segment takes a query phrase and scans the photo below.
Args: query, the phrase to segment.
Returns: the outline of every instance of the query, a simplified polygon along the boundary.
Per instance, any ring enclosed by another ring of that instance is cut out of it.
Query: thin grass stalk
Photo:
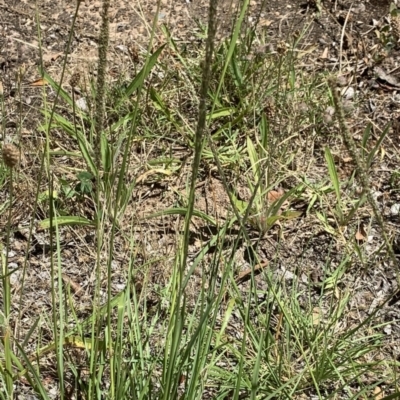
[[[106,76],[107,60],[107,54],[109,43],[109,16],[110,0],[103,0],[103,4],[101,17],[102,23],[100,29],[98,54],[99,60],[98,59],[97,78],[96,87],[95,108],[94,125],[96,138],[95,139],[96,149],[95,149],[98,172],[101,170],[101,144],[100,140],[103,129],[104,119],[104,112]]]
[[[6,299],[6,292],[5,287],[10,285],[9,281],[6,280],[6,272],[8,271],[8,267],[7,256],[1,255],[2,267],[2,275],[3,295]],[[2,119],[1,124],[2,132],[5,132],[6,120],[5,116],[4,97],[3,90],[0,91],[1,111]],[[5,329],[7,320],[5,318],[4,324],[4,328],[0,328],[1,336],[5,337]],[[4,369],[0,363],[0,365],[0,372],[2,375],[6,375],[7,364]],[[8,231],[10,231],[10,209],[9,214],[7,230],[7,236],[9,235]],[[4,342],[5,356],[6,354],[6,350],[9,349],[9,344],[6,345],[5,340]],[[3,310],[7,309],[6,308],[6,303],[3,299]],[[6,243],[6,254],[8,254],[8,246]],[[10,208],[11,210],[12,199],[10,197]],[[5,316],[5,311],[3,315]]]
[[[9,261],[11,227],[12,215],[13,191],[13,169],[10,168],[9,192],[10,196],[6,237],[6,253],[4,259],[2,283],[3,285],[3,302],[4,324],[2,335],[3,336],[5,364],[5,377],[7,393],[11,400],[13,397],[13,380],[12,361],[11,357],[12,353],[10,320],[11,308],[11,292],[10,273],[8,265]]]
[[[196,184],[199,168],[204,141],[204,133],[206,126],[208,89],[211,76],[211,68],[213,59],[215,35],[216,33],[217,0],[210,0],[209,4],[208,19],[208,34],[206,44],[206,48],[205,61],[203,67],[202,81],[201,85],[198,120],[195,133],[194,144],[194,157],[192,165],[192,172],[187,211],[185,218],[184,229],[184,234],[182,246],[182,252],[180,261],[181,275],[185,269],[188,256],[190,226],[194,208]]]
[[[55,345],[57,365],[57,370],[59,382],[59,387],[60,397],[64,399],[65,393],[64,374],[64,354],[63,356],[64,338],[65,334],[64,329],[65,315],[63,303],[63,284],[61,266],[60,243],[59,233],[57,221],[57,216],[55,215],[55,211],[53,193],[54,188],[53,183],[53,175],[49,182],[49,195],[50,217],[50,244],[51,254],[50,261],[51,275],[52,309],[54,329]],[[57,268],[55,268],[53,254],[56,246],[57,258]],[[55,285],[55,277],[57,277],[58,294]],[[56,234],[56,243],[54,243],[53,235],[54,231]],[[56,311],[57,306],[58,302],[58,315]]]
[[[5,380],[7,394],[11,399],[13,396],[12,359],[12,350],[10,324],[9,320],[11,311],[11,292],[10,273],[8,265],[10,246],[11,225],[12,215],[13,191],[13,169],[10,167],[9,196],[9,206],[6,233],[6,243],[5,256],[1,255],[2,265],[3,304],[3,310],[4,326],[0,328],[4,349],[5,366],[1,366],[0,373],[4,376]],[[5,126],[6,122],[4,104],[3,91],[1,94],[2,116],[2,131],[5,132]],[[20,95],[21,81],[18,74],[18,91]]]
[[[103,232],[102,228],[104,219],[104,212],[102,212],[102,205],[100,199],[103,187],[100,174],[101,168],[101,137],[103,133],[106,74],[107,62],[107,54],[109,42],[109,16],[110,0],[103,0],[101,15],[101,24],[99,38],[98,61],[95,103],[94,129],[95,141],[94,151],[95,151],[96,166],[95,175],[96,180],[95,201],[96,213],[95,217],[96,229],[96,263],[95,270],[96,280],[95,291],[93,301],[93,315],[91,327],[91,346],[89,366],[89,371],[90,379],[88,391],[88,398],[93,398],[98,390],[99,383],[96,374],[98,357],[101,352],[99,348],[100,321],[97,321],[98,307],[96,303],[99,298],[101,281],[101,250],[103,243]],[[111,355],[112,351],[111,331],[107,328],[106,339]],[[110,327],[110,317],[111,309],[110,300],[107,303],[107,326]],[[112,380],[111,385],[111,390],[113,393],[114,383]]]

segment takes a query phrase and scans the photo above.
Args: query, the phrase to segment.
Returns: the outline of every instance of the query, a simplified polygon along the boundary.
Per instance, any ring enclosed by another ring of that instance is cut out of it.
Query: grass
[[[103,18],[97,81],[77,80],[72,84],[82,92],[86,107],[79,103],[74,92],[43,69],[44,88],[38,136],[44,143],[32,157],[31,169],[1,168],[2,191],[9,184],[9,196],[26,181],[34,203],[29,230],[24,262],[14,270],[8,261],[11,243],[8,239],[2,256],[2,292],[3,300],[0,371],[1,385],[0,398],[8,399],[20,392],[34,393],[38,398],[113,399],[297,399],[308,398],[333,399],[398,398],[398,362],[386,351],[385,322],[379,314],[397,293],[381,300],[368,312],[356,306],[358,295],[350,278],[383,256],[393,257],[390,240],[376,204],[372,204],[385,240],[380,250],[371,254],[363,243],[354,239],[362,213],[372,205],[367,175],[388,132],[388,128],[371,144],[371,128],[366,125],[361,149],[352,144],[349,150],[359,174],[340,175],[334,158],[346,136],[337,136],[336,126],[323,123],[324,113],[332,105],[340,115],[341,106],[327,72],[311,72],[302,67],[302,39],[308,29],[289,37],[276,53],[262,50],[269,41],[257,30],[242,27],[249,1],[243,1],[230,37],[218,44],[213,35],[215,11],[211,5],[205,45],[181,49],[164,26],[165,45],[155,46],[155,20],[149,45],[133,77],[122,73],[116,82],[106,81],[107,19]],[[31,298],[30,250],[37,230],[46,232],[49,251],[42,256],[50,303],[38,291],[37,300],[40,312],[24,317]],[[16,234],[12,222],[14,203],[10,201],[7,236]],[[352,189],[359,178],[364,192],[361,197]],[[299,252],[289,246],[297,236],[303,247]],[[22,281],[18,290],[13,290],[13,273]],[[79,264],[69,272],[71,252]],[[346,131],[346,117],[341,115],[339,130]],[[64,243],[76,243],[68,254]],[[319,257],[309,257],[317,245]],[[56,94],[50,101],[49,90]]]

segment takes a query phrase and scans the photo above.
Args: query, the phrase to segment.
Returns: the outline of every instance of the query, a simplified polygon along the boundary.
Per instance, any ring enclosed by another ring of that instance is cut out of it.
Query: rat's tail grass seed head
[[[2,153],[2,157],[5,165],[10,168],[14,168],[18,163],[19,159],[19,151],[17,147],[12,144],[4,144],[3,146]]]
[[[73,73],[69,81],[70,86],[73,88],[77,87],[80,81],[80,73],[78,72],[74,72],[76,73]]]
[[[400,38],[400,15],[395,15],[391,17],[390,25],[391,25],[393,35],[396,41],[398,41]]]

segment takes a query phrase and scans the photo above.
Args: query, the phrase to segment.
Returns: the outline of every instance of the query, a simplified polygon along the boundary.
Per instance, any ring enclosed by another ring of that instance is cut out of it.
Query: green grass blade
[[[331,180],[332,183],[335,190],[337,201],[340,207],[341,201],[341,193],[339,180],[334,160],[329,148],[327,146],[325,149],[325,158],[327,162],[328,169]]]
[[[61,216],[57,218],[57,222],[59,226],[67,225],[70,226],[78,225],[83,226],[95,226],[95,222],[93,221],[88,220],[87,218],[75,216]],[[39,227],[42,229],[49,229],[51,225],[51,221],[49,217],[39,222]]]
[[[187,211],[187,208],[181,207],[179,208],[173,208],[150,214],[143,217],[143,220],[155,218],[163,216],[172,215],[186,215]],[[193,215],[200,218],[216,227],[217,224],[216,221],[211,217],[204,213],[198,210],[193,210]]]
[[[166,45],[165,43],[155,51],[148,59],[146,63],[141,70],[136,76],[131,83],[130,83],[125,91],[124,95],[117,104],[117,107],[121,105],[121,104],[125,99],[130,97],[134,92],[140,88],[147,77],[156,63],[159,56]]]

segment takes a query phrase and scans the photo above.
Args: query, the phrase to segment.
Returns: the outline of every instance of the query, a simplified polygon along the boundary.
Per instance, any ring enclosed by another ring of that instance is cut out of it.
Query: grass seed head
[[[81,79],[81,74],[78,72],[74,72],[71,77],[69,81],[69,85],[70,83],[71,87],[75,87],[78,86],[79,82]]]
[[[73,73],[69,81],[71,87],[73,88],[77,86],[79,84],[80,80],[80,76],[79,72],[74,72],[76,73]]]
[[[391,18],[391,26],[393,34],[393,35],[397,41],[398,40],[400,39],[400,13],[399,15],[393,16]]]
[[[3,144],[2,155],[4,163],[4,164],[10,168],[14,168],[18,163],[19,159],[19,151],[17,147],[11,144]]]

